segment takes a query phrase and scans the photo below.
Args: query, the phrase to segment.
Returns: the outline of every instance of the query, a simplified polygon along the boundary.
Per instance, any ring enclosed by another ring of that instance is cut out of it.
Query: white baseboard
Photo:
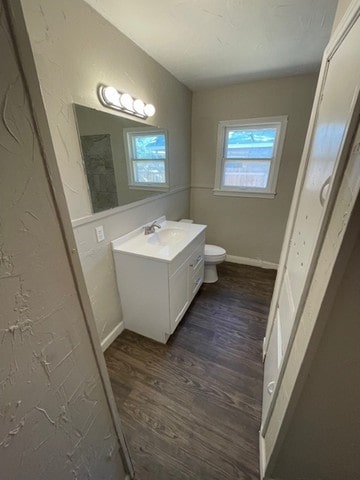
[[[273,269],[277,270],[278,268],[278,264],[271,262],[259,259],[256,259],[231,255],[226,255],[226,261],[232,263],[240,264],[259,267],[267,269]]]
[[[101,342],[101,346],[103,353],[111,344],[124,329],[124,323],[122,320]]]

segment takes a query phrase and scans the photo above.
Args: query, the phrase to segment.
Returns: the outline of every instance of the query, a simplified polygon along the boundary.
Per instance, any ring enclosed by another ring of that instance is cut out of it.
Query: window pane
[[[267,186],[270,170],[271,161],[244,161],[226,160],[224,166],[224,174],[223,185],[226,187],[233,187],[246,188],[250,187],[259,188],[266,188]]]
[[[133,153],[135,159],[166,159],[165,134],[159,134],[157,135],[133,135]]]
[[[160,160],[159,161],[145,160],[139,161],[133,160],[133,169],[134,179],[135,183],[166,183],[165,168],[165,162]]]
[[[277,130],[276,128],[245,128],[241,129],[233,128],[227,128],[226,131],[225,147],[224,158],[272,158],[274,154],[274,148]]]

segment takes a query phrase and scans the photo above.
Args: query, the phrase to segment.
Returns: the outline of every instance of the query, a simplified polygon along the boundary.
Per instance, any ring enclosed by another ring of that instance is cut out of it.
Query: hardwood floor
[[[138,480],[233,480],[237,479],[258,480],[258,435],[260,420],[263,371],[261,353],[267,317],[276,271],[225,263],[219,267],[219,281],[214,284],[204,284],[178,328],[167,344],[163,345],[129,331],[123,332],[107,351],[105,355],[116,400]]]

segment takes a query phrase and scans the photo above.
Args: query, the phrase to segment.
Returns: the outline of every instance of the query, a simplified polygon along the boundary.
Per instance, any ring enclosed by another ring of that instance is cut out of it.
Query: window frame
[[[167,191],[169,190],[169,178],[168,135],[167,130],[154,127],[146,127],[142,128],[137,127],[133,128],[124,128],[123,131],[125,150],[127,172],[129,189]],[[165,159],[141,159],[140,161],[148,161],[155,160],[164,162],[165,172],[165,182],[139,182],[135,181],[133,167],[133,162],[138,160],[132,155],[133,149],[133,137],[140,136],[148,136],[151,135],[165,135]]]
[[[214,195],[227,196],[238,196],[253,197],[274,198],[276,194],[276,190],[279,170],[283,149],[286,132],[288,116],[277,116],[275,117],[268,117],[244,119],[224,121],[220,121],[218,125],[217,151],[216,160],[215,186],[213,191]],[[231,158],[231,160],[258,161],[265,160],[270,161],[270,169],[266,188],[247,187],[225,186],[223,183],[225,161],[229,159],[225,157],[226,137],[226,133],[229,128],[236,128],[242,129],[243,128],[276,128],[277,132],[274,148],[274,156],[268,159],[249,158]]]

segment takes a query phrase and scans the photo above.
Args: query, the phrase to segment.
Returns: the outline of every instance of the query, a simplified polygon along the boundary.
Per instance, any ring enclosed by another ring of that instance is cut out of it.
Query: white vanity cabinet
[[[204,262],[205,226],[201,226],[201,231],[190,237],[190,241],[181,247],[177,246],[179,251],[173,258],[159,258],[154,251],[154,256],[143,256],[129,252],[123,251],[113,246],[113,250],[117,280],[124,320],[125,328],[165,344],[178,325],[203,282],[204,276]],[[163,253],[167,247],[163,245]]]

